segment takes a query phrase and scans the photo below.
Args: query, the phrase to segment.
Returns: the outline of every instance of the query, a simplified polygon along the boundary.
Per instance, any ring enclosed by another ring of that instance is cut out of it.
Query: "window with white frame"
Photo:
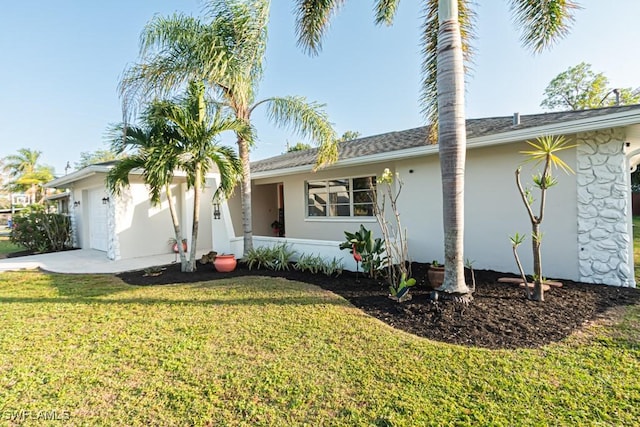
[[[376,185],[376,176],[368,176],[366,177],[343,178],[335,179],[306,181],[307,211],[307,217],[374,217],[373,202],[371,196],[371,188],[375,191]]]

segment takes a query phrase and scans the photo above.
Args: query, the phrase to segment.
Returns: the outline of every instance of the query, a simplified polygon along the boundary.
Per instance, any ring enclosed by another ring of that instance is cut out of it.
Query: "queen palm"
[[[193,220],[191,243],[192,248],[187,261],[181,244],[177,245],[181,259],[182,271],[195,271],[196,267],[195,259],[200,213],[200,203],[202,190],[205,184],[207,172],[215,165],[220,175],[220,182],[216,195],[229,196],[233,190],[240,174],[239,160],[232,149],[216,143],[216,136],[225,131],[235,131],[243,134],[246,130],[245,124],[232,117],[223,116],[216,105],[208,106],[205,97],[204,85],[198,82],[190,82],[185,96],[176,101],[155,101],[151,103],[143,117],[145,124],[143,128],[120,125],[115,130],[113,148],[118,154],[133,148],[134,153],[120,161],[108,174],[107,182],[111,191],[118,192],[129,183],[128,176],[133,169],[142,169],[144,179],[150,189],[152,203],[158,203],[163,189],[166,194],[173,223],[176,242],[182,241],[182,234],[171,190],[171,184],[176,171],[182,171],[186,174],[187,186],[194,189]],[[120,130],[124,132],[124,136],[116,134]]]
[[[468,42],[472,35],[474,17],[470,0],[423,0],[424,15],[423,30],[421,40],[423,56],[422,72],[423,76],[421,99],[424,113],[429,121],[437,124],[442,183],[445,266],[445,278],[442,288],[446,292],[469,293],[464,280],[463,247],[464,225],[464,176],[466,145],[466,136],[464,106],[464,73],[463,56],[471,52]],[[521,28],[523,44],[535,52],[539,52],[567,33],[577,4],[570,0],[509,0],[515,20]],[[299,43],[312,54],[317,54],[321,48],[322,38],[328,28],[329,20],[346,0],[297,0],[297,30]],[[391,25],[400,0],[374,0],[375,23]]]
[[[267,27],[269,12],[269,0],[212,0],[207,5],[207,20],[177,14],[170,17],[154,17],[141,34],[141,62],[126,71],[120,85],[125,111],[133,111],[137,101],[162,92],[172,91],[189,80],[201,81],[216,94],[224,106],[238,119],[250,126],[253,112],[261,105],[267,106],[267,115],[276,125],[288,128],[319,145],[317,167],[330,163],[337,158],[336,136],[322,105],[298,96],[274,97],[257,100],[256,95],[263,73],[263,63],[267,39]],[[250,148],[256,141],[255,132],[241,132],[236,134],[239,156],[242,167],[242,200],[244,249],[245,253],[253,247],[252,232]]]
[[[36,203],[37,199],[38,187],[47,182],[53,179],[52,167],[38,164],[41,155],[41,151],[24,148],[18,149],[18,154],[9,155],[4,158],[4,171],[9,173],[9,177],[13,179],[9,184],[12,189],[18,191],[30,191],[31,197],[31,203]]]

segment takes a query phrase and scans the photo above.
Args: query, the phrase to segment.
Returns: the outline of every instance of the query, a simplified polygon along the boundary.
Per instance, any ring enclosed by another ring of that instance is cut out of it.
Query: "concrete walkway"
[[[59,273],[78,274],[116,273],[147,268],[172,263],[176,258],[174,254],[166,254],[112,261],[108,259],[105,252],[88,249],[74,250],[12,258],[0,259],[0,272],[40,268],[47,271]]]

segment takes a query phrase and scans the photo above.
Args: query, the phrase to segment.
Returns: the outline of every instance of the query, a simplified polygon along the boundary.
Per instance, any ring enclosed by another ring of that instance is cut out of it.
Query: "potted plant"
[[[170,238],[168,242],[172,247],[173,252],[175,253],[179,253],[179,248],[177,242],[175,238]],[[187,252],[187,239],[182,239],[182,244],[183,252]]]
[[[237,263],[236,259],[234,254],[217,254],[214,259],[213,263],[215,268],[219,272],[230,272],[236,269]]]
[[[427,273],[430,284],[433,289],[437,289],[442,286],[444,279],[444,266],[440,265],[437,260],[433,260],[431,264]]]
[[[276,220],[271,223],[271,227],[273,231],[274,235],[279,237],[283,235],[282,230],[283,232],[283,224],[277,220]]]

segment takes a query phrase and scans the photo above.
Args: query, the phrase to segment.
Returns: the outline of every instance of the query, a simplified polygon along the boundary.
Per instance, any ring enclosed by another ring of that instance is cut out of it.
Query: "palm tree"
[[[8,172],[9,176],[13,180],[8,184],[14,191],[30,191],[31,203],[37,203],[38,187],[47,182],[53,180],[53,172],[51,167],[38,164],[41,155],[41,151],[33,150],[26,148],[22,148],[18,150],[18,154],[11,155],[4,157],[4,171]]]
[[[472,38],[474,18],[470,0],[423,0],[424,13],[423,32],[421,40],[423,56],[422,71],[423,75],[421,99],[423,111],[430,122],[436,125],[432,130],[437,130],[442,181],[445,266],[445,277],[442,290],[454,293],[466,293],[470,292],[464,281],[463,245],[464,229],[464,178],[466,143],[464,104],[464,68],[463,57],[469,58],[471,51],[468,41]],[[522,41],[525,46],[538,53],[567,33],[577,4],[570,0],[510,0],[510,5],[515,20],[522,29]],[[319,53],[323,36],[326,32],[330,19],[344,2],[344,0],[297,0],[297,32],[299,44],[312,54]],[[400,0],[375,0],[375,23],[391,25]]]
[[[267,39],[267,26],[269,14],[269,0],[212,0],[207,5],[208,21],[179,14],[168,17],[154,17],[141,34],[141,62],[126,70],[120,85],[125,113],[135,110],[136,103],[158,93],[172,91],[191,80],[201,81],[221,99],[222,104],[239,120],[243,122],[250,128],[252,113],[261,105],[267,106],[267,115],[275,125],[287,128],[304,137],[308,137],[320,146],[316,168],[337,160],[336,136],[322,105],[298,96],[272,97],[256,101],[256,95],[263,72],[263,63]],[[253,247],[252,232],[250,148],[256,139],[254,131],[237,133],[238,152],[242,167],[242,200],[244,249],[245,253]]]
[[[237,157],[231,148],[222,146],[215,142],[215,138],[222,132],[229,130],[243,134],[246,130],[244,123],[221,114],[219,109],[209,107],[205,99],[204,85],[194,81],[188,85],[187,95],[175,101],[156,101],[151,103],[144,117],[145,128],[118,126],[115,131],[123,130],[126,137],[114,138],[113,149],[118,153],[122,153],[128,148],[134,148],[136,152],[120,161],[108,174],[107,183],[112,191],[117,192],[128,185],[128,175],[134,169],[143,169],[143,177],[150,189],[152,203],[159,203],[163,188],[166,194],[173,223],[176,242],[182,241],[182,234],[171,190],[174,173],[179,170],[186,172],[187,186],[194,189],[193,221],[190,257],[186,259],[182,246],[177,244],[182,264],[182,271],[192,272],[197,268],[195,259],[199,226],[201,193],[206,181],[206,175],[215,164],[220,174],[220,182],[215,197],[228,196],[232,193],[240,173],[240,165]]]

